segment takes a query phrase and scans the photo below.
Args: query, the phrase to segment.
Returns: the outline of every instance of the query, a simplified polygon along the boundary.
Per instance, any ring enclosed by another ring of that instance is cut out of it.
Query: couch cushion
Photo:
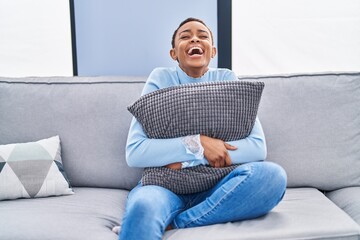
[[[300,187],[309,186],[324,190],[333,190],[341,188],[360,185],[360,78],[360,73],[334,73],[331,74],[295,75],[266,77],[243,77],[244,80],[264,81],[265,85],[259,110],[259,117],[263,127],[267,141],[268,153],[267,160],[276,162],[284,167],[288,175],[288,187]]]
[[[23,199],[8,201],[2,201],[0,204],[0,224],[1,228],[0,235],[0,239],[5,240],[15,239],[28,240],[50,239],[69,240],[67,239],[80,240],[118,239],[117,235],[111,231],[115,225],[119,225],[119,220],[124,211],[125,202],[128,192],[124,190],[89,188],[74,188],[76,194],[67,196],[45,198],[29,199]]]
[[[0,234],[0,239],[21,239],[25,240],[50,239],[57,239],[61,240],[70,239],[78,240],[87,239],[117,239],[117,235],[110,230],[115,226],[121,224],[121,217],[124,212],[126,199],[128,192],[124,190],[91,188],[74,188],[76,194],[67,196],[31,199],[22,199],[14,201],[3,201],[0,205],[0,211],[1,215],[0,222],[1,229]],[[165,233],[164,239],[175,240],[189,239],[202,240],[270,239],[359,239],[360,233],[359,226],[346,214],[316,189],[288,189],[282,202],[266,216],[252,220],[194,228],[174,230]]]
[[[36,142],[10,144],[4,145],[0,145],[0,200],[6,199],[27,198],[33,198],[74,194],[70,186],[62,165],[60,140],[58,136],[55,136],[50,138],[40,140]]]
[[[345,213],[321,193],[317,189],[305,188],[301,189],[288,189],[283,199],[278,206],[265,216],[252,220],[222,224],[218,224],[210,226],[177,230],[166,232],[164,239],[171,240],[178,240],[182,239],[193,240],[230,240],[245,239],[249,240],[298,239],[329,239],[327,240],[340,239],[357,240],[360,236],[360,227]]]
[[[331,199],[331,200],[348,214],[360,225],[360,187],[349,187],[351,188],[347,188],[341,189],[326,193],[326,196]]]
[[[129,189],[135,185],[140,178],[141,171],[127,166],[125,159],[125,148],[128,130],[132,115],[126,110],[127,106],[139,97],[144,83],[143,79],[138,79],[114,77],[70,77],[54,78],[22,78],[16,79],[0,78],[0,144],[7,144],[17,142],[29,142],[55,135],[59,135],[62,143],[62,160],[72,186],[123,188]]]

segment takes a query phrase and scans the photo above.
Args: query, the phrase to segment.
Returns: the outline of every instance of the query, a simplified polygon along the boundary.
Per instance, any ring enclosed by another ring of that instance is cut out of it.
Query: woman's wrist
[[[204,158],[204,149],[201,143],[200,134],[196,135],[192,135],[186,136],[181,138],[183,144],[185,148],[187,153],[190,153],[194,155],[195,159],[199,160]]]

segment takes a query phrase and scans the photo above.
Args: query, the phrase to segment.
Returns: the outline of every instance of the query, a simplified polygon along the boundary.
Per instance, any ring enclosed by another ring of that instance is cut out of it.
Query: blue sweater
[[[147,137],[140,123],[133,117],[128,136],[126,150],[126,157],[128,165],[132,167],[153,167],[164,166],[172,163],[190,161],[192,166],[203,164],[208,164],[206,158],[200,159],[196,159],[194,154],[187,150],[180,138],[162,139],[151,139]],[[201,78],[194,78],[190,77],[178,66],[175,68],[155,68],[149,76],[142,92],[142,95],[152,92],[159,89],[176,85],[199,82],[233,80],[237,79],[236,75],[231,71],[227,69],[214,69],[210,68]],[[235,141],[227,142],[237,147],[234,151],[229,150],[230,157],[233,163],[243,163],[262,160],[266,159],[266,148],[265,137],[258,117],[250,134],[247,138]]]

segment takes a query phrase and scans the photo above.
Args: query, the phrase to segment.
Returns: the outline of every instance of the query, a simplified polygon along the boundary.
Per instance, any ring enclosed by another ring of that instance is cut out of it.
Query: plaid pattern
[[[141,124],[148,137],[157,139],[172,138],[197,134],[202,134],[227,141],[237,140],[245,137],[249,135],[252,129],[256,116],[264,84],[260,82],[232,81],[222,81],[218,82],[211,82],[187,84],[165,88],[150,93],[141,97],[132,105],[127,108],[137,119]]]
[[[170,190],[177,194],[190,194],[204,191],[209,189],[216,185],[219,181],[237,167],[240,165],[238,164],[222,168],[214,168],[210,166],[206,165],[201,165],[193,167],[176,170],[165,167],[155,167],[145,168],[141,181],[143,186],[150,185],[156,185],[161,186]]]
[[[142,125],[145,132],[149,138],[155,138],[159,139],[180,137],[197,134],[201,134],[226,141],[238,140],[247,137],[250,133],[254,125],[261,96],[264,86],[264,82],[230,81],[220,81],[179,85],[158,90],[140,97],[135,103],[127,108],[137,119]],[[208,190],[229,173],[238,166],[237,165],[221,168],[216,168],[201,165],[196,167],[186,168],[179,170],[174,170],[164,167],[157,167],[145,168],[142,177],[142,185],[158,185],[166,188],[178,194],[189,194]]]

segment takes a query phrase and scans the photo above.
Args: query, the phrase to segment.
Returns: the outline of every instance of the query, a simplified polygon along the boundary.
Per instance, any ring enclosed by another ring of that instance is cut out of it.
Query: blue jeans
[[[120,234],[118,239],[125,240],[129,240],[133,239],[140,240],[146,239],[157,240],[161,240],[167,226],[170,225],[174,228],[187,228],[256,218],[266,214],[278,204],[284,195],[286,188],[286,173],[279,165],[269,162],[254,162],[241,165],[231,172],[214,187],[207,191],[194,194],[182,195],[178,195],[162,187],[156,186],[143,186],[139,185],[132,190],[129,194]]]

